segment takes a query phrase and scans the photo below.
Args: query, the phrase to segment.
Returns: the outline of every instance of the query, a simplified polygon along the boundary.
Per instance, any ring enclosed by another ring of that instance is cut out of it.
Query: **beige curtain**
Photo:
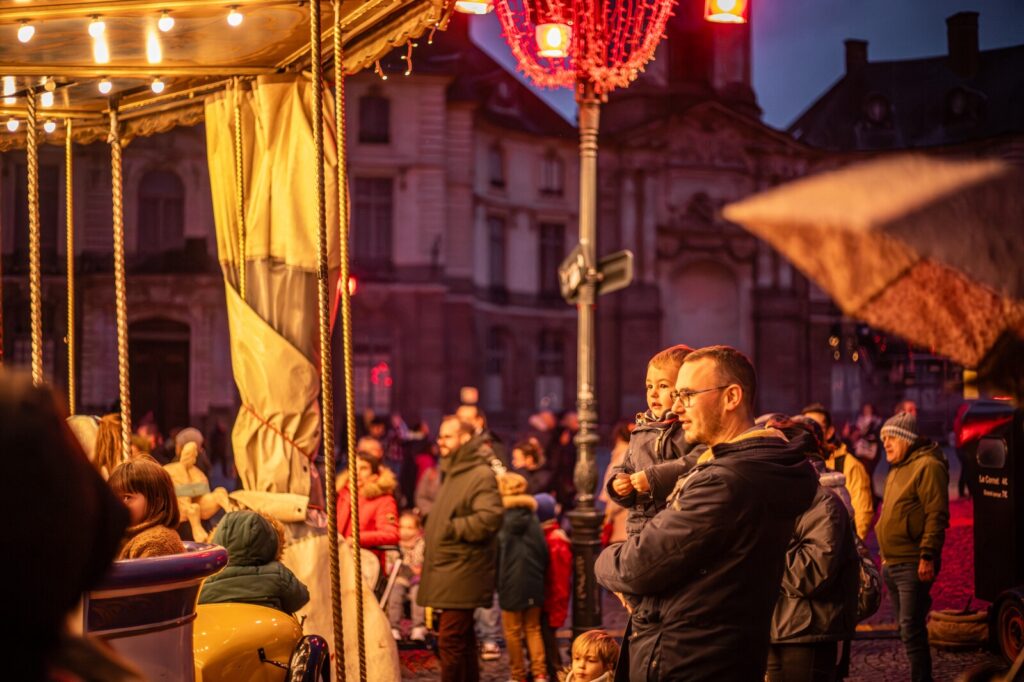
[[[245,490],[310,495],[311,460],[320,443],[318,328],[316,269],[316,201],[311,116],[311,83],[306,77],[289,75],[258,78],[250,89],[230,90],[206,101],[206,129],[210,175],[219,258],[225,278],[233,371],[242,403],[232,434],[236,464]],[[236,101],[241,105],[244,155],[246,248],[246,301],[238,295],[238,230],[234,151],[234,109]],[[325,130],[325,172],[330,266],[337,273],[338,255],[335,171],[337,156],[331,129]]]

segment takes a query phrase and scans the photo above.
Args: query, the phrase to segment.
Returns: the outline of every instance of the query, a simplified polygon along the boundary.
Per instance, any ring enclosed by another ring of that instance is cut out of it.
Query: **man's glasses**
[[[712,391],[721,390],[729,387],[732,384],[727,384],[716,387],[699,390],[673,391],[669,394],[674,403],[677,401],[681,403],[683,407],[690,408],[693,404],[693,399],[696,395]]]

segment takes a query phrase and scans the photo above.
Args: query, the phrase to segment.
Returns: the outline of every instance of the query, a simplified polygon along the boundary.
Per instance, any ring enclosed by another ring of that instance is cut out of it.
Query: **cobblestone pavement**
[[[890,601],[886,594],[880,610],[862,626],[852,649],[850,679],[854,682],[884,682],[909,680],[909,665],[896,632],[895,620]],[[954,499],[951,503],[951,523],[947,535],[940,575],[932,591],[933,609],[963,609],[973,597],[973,516],[971,501]],[[977,664],[1000,660],[996,655],[981,649],[954,651],[933,647],[933,670],[936,681],[952,681],[962,672]],[[402,653],[403,680],[422,681],[439,679],[439,669],[436,658],[427,651],[407,651]],[[606,595],[603,604],[603,619],[607,630],[620,636],[625,626],[626,614],[617,600]],[[481,676],[485,682],[508,681],[507,659],[503,655],[500,661],[482,663]],[[868,539],[868,544],[877,557],[877,543],[872,532]],[[971,608],[983,608],[988,604],[974,599]],[[564,645],[568,644],[569,631],[561,631]]]

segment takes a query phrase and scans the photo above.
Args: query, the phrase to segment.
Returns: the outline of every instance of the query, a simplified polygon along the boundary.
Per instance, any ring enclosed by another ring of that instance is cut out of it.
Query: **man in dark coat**
[[[471,681],[479,678],[473,616],[474,608],[491,606],[497,561],[497,534],[502,525],[503,507],[494,473],[478,456],[481,438],[475,435],[473,426],[450,415],[442,421],[438,438],[443,482],[425,527],[425,555],[417,601],[420,605],[443,609],[440,619],[438,645],[443,681]]]
[[[636,536],[606,549],[597,560],[597,579],[608,589],[624,594],[635,607],[615,678],[634,680],[763,680],[766,667],[770,621],[779,590],[785,555],[796,519],[810,505],[818,486],[816,475],[800,448],[791,446],[778,431],[753,425],[753,403],[757,379],[751,363],[739,352],[723,345],[696,350],[686,358],[678,374],[673,412],[678,415],[688,441],[709,445],[690,474],[678,480],[667,507]]]

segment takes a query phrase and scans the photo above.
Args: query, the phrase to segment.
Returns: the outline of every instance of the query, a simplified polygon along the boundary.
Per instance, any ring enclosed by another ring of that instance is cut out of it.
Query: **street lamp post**
[[[636,0],[626,3],[615,0],[494,0],[494,4],[505,35],[523,73],[540,87],[574,87],[579,107],[580,165],[579,243],[559,269],[563,296],[578,309],[578,365],[577,406],[580,428],[575,440],[577,451],[574,480],[577,491],[576,509],[569,513],[573,546],[573,635],[602,626],[600,597],[594,574],[594,564],[599,551],[601,519],[593,504],[598,480],[594,451],[597,442],[596,351],[594,324],[597,296],[628,285],[632,277],[632,254],[624,251],[598,260],[596,243],[597,181],[597,157],[600,102],[616,87],[626,87],[642,70],[662,38],[674,0]]]

